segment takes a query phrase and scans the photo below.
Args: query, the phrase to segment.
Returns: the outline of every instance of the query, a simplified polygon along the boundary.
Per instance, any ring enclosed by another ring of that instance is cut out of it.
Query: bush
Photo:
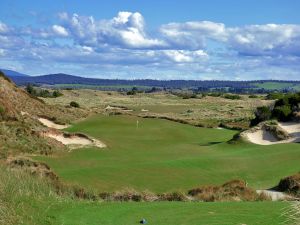
[[[277,187],[275,188],[279,191],[291,193],[295,194],[299,196],[300,196],[300,173],[281,179]]]
[[[59,97],[63,95],[60,91],[56,90],[52,93],[52,95],[54,98]]]
[[[280,99],[284,97],[284,94],[282,93],[278,93],[274,92],[276,93],[271,93],[266,96],[266,99],[269,100],[273,100]]]
[[[173,192],[171,193],[166,193],[159,195],[159,200],[164,201],[188,201],[188,198],[185,193],[181,192]]]
[[[249,98],[258,98],[258,96],[256,95],[249,95]]]
[[[49,90],[43,89],[39,89],[33,88],[35,87],[31,84],[28,84],[25,89],[30,95],[37,97],[50,98],[54,98],[62,96],[63,94],[57,90],[53,91],[52,94]]]
[[[4,107],[0,105],[0,120],[4,120],[5,118],[5,111]]]
[[[32,84],[27,84],[27,85],[25,89],[28,93],[34,96],[38,95],[37,94],[37,93]]]
[[[281,121],[287,121],[291,118],[292,114],[291,106],[289,105],[281,105],[283,106],[279,106],[275,107],[272,113],[272,117],[277,119]]]
[[[73,101],[71,103],[70,101],[70,106],[75,108],[79,108],[80,106],[77,102]]]
[[[237,95],[230,94],[226,94],[225,93],[224,98],[234,100],[240,100],[241,98],[241,96]]]
[[[265,106],[261,106],[263,107],[258,107],[255,113],[255,118],[250,122],[250,126],[254,126],[263,121],[269,120],[270,119],[272,115],[272,111],[269,107]]]

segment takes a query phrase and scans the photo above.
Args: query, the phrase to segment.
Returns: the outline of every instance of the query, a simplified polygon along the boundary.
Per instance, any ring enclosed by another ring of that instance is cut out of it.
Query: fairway
[[[82,132],[99,139],[109,146],[103,150],[92,148],[78,149],[71,152],[63,152],[49,157],[43,156],[36,157],[49,164],[62,180],[73,184],[77,184],[100,191],[114,191],[126,188],[133,188],[139,190],[149,190],[155,192],[165,192],[179,190],[186,191],[199,185],[218,184],[237,178],[246,180],[251,187],[259,189],[274,187],[281,178],[299,171],[300,149],[300,144],[287,144],[271,146],[263,146],[246,143],[232,144],[227,143],[237,131],[207,128],[200,128],[160,119],[143,119],[131,116],[94,116],[67,129],[71,132]],[[136,120],[140,121],[137,129]]]
[[[286,219],[282,214],[288,208],[288,203],[284,202],[235,202],[213,203],[190,203],[176,202],[132,203],[87,203],[83,202],[79,203],[70,202],[52,208],[48,213],[57,224],[72,225],[94,225],[101,224],[112,225],[116,224],[129,225],[139,224],[139,221],[143,218],[147,219],[147,224],[160,225],[172,224],[173,225],[186,225],[190,224],[205,225],[239,225],[243,224],[252,225],[281,225]]]

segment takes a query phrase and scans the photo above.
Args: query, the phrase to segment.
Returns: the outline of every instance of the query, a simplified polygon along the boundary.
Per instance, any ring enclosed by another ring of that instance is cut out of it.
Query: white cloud
[[[210,39],[214,40],[221,41],[225,40],[227,34],[225,29],[225,25],[221,23],[216,23],[208,21],[191,21],[193,22],[179,23],[171,23],[161,26],[160,31],[165,39],[166,38],[171,45],[176,48],[180,48],[199,49],[203,48],[205,45],[205,40]]]
[[[63,27],[59,25],[53,25],[52,28],[53,32],[59,36],[66,37],[68,36],[68,34],[67,30]]]
[[[114,18],[103,20],[98,20],[91,16],[85,16],[63,12],[58,14],[59,21],[46,27],[35,28],[30,26],[16,27],[0,22],[0,64],[11,60],[9,64],[18,63],[33,68],[33,64],[37,65],[42,64],[45,69],[49,63],[56,68],[75,68],[74,75],[82,68],[104,68],[111,71],[116,71],[128,74],[133,71],[138,71],[141,76],[149,71],[159,74],[163,73],[170,78],[180,78],[184,73],[184,78],[239,79],[251,79],[251,76],[260,76],[266,78],[274,77],[283,79],[300,77],[300,24],[274,24],[254,25],[235,27],[227,27],[222,23],[217,23],[209,21],[193,21],[182,23],[170,23],[161,25],[158,29],[151,32],[147,31],[145,20],[139,12],[119,12]]]
[[[75,41],[80,44],[92,46],[101,48],[106,45],[117,46],[125,48],[156,48],[164,45],[164,41],[153,38],[148,37],[145,31],[145,25],[144,20],[141,14],[137,12],[136,13],[126,12],[119,12],[118,15],[110,20],[101,20],[97,21],[92,17],[81,16],[74,14],[71,16],[65,13],[59,15],[65,25],[66,28],[69,29],[72,34]]]
[[[179,63],[189,63],[206,60],[208,56],[203,50],[192,51],[178,50],[177,50],[164,50],[163,53],[173,61]]]
[[[239,53],[249,55],[296,55],[300,55],[300,25],[282,24],[268,24],[264,25],[252,25],[243,27],[233,28],[227,28],[228,38],[228,44]]]

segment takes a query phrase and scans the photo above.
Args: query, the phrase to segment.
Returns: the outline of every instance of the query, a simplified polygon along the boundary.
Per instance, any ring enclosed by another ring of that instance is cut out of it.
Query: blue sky
[[[94,0],[79,1],[59,1],[51,0],[36,1],[30,0],[26,1],[0,0],[0,68],[7,68],[34,75],[60,72],[92,77],[115,78],[194,79],[221,79],[244,80],[267,79],[288,79],[300,80],[300,1],[292,0],[242,0],[238,1],[228,0],[219,0],[199,1],[193,0],[177,1],[163,0],[159,1],[127,0],[98,1]]]

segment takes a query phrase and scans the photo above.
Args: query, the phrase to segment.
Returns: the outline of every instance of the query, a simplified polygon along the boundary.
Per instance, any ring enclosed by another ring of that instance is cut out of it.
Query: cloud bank
[[[86,16],[62,12],[57,15],[58,21],[47,27],[18,26],[11,26],[0,20],[0,67],[20,70],[27,73],[40,74],[51,72],[61,72],[102,77],[138,78],[176,79],[300,79],[300,24],[273,24],[251,25],[236,27],[228,27],[224,24],[210,21],[190,21],[183,23],[174,22],[162,25],[152,30],[147,29],[145,20],[139,12],[120,12],[114,17],[108,20],[97,20],[92,16]]]

